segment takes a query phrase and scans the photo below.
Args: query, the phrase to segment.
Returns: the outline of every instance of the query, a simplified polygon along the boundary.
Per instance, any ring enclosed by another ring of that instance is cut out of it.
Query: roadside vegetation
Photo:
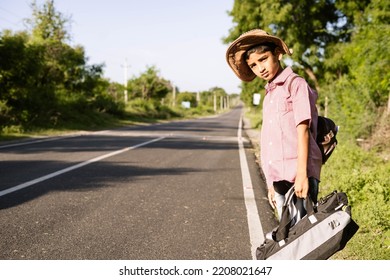
[[[325,196],[334,190],[347,193],[352,210],[352,217],[360,226],[359,230],[343,250],[335,254],[331,259],[364,260],[390,260],[390,200],[390,116],[385,116],[378,125],[376,132],[371,136],[363,141],[350,138],[348,134],[340,130],[337,137],[339,142],[337,148],[322,169],[319,197]],[[246,116],[249,120],[253,129],[260,129],[261,121],[261,108],[247,108]],[[258,158],[259,152],[257,146],[254,151]]]
[[[237,96],[228,95],[223,88],[216,87],[200,92],[182,92],[168,80],[161,76],[156,66],[146,66],[145,71],[128,79],[126,84],[119,84],[104,77],[104,64],[89,64],[83,46],[70,44],[69,24],[70,19],[55,9],[54,0],[47,0],[40,6],[35,1],[31,3],[32,17],[26,20],[27,30],[18,31],[0,30],[0,139],[5,140],[39,134],[58,133],[75,130],[93,130],[136,123],[153,122],[160,120],[194,117],[218,112],[225,109],[234,102]]]
[[[319,94],[318,107],[320,114],[332,118],[340,128],[338,136],[339,143],[335,151],[322,169],[320,189],[320,197],[335,190],[347,193],[352,210],[353,219],[359,224],[360,229],[343,250],[334,255],[331,259],[376,260],[390,260],[390,96],[390,41],[383,38],[390,38],[390,2],[383,0],[336,1],[296,1],[236,0],[230,13],[236,25],[230,30],[230,34],[225,40],[230,42],[242,32],[251,29],[261,27],[271,33],[284,38],[288,46],[294,50],[293,56],[284,62],[304,77]],[[241,97],[247,105],[247,115],[255,129],[261,128],[261,105],[256,107],[251,104],[253,93],[263,93],[264,84],[259,80],[252,83],[243,83]]]

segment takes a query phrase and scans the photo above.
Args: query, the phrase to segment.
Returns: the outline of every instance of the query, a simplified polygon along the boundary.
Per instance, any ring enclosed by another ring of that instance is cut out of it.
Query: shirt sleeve
[[[297,126],[302,122],[308,120],[310,126],[312,118],[309,92],[309,88],[306,81],[302,78],[298,78],[293,81],[291,87],[291,91],[293,110],[294,114],[295,124]]]

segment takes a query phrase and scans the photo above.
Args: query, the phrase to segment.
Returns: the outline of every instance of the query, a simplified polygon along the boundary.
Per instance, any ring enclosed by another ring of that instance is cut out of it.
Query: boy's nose
[[[259,72],[263,72],[265,69],[262,65],[258,65]]]

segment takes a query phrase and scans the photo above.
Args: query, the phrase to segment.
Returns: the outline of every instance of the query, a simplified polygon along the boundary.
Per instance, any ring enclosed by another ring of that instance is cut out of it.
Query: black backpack
[[[317,133],[316,141],[321,151],[322,157],[322,163],[324,164],[328,159],[334,150],[338,142],[336,138],[337,133],[338,131],[338,127],[334,122],[334,121],[328,118],[322,116],[318,116]]]
[[[322,163],[325,164],[337,145],[338,141],[337,141],[336,137],[338,130],[338,126],[334,122],[334,121],[326,117],[318,116],[317,133],[316,142],[321,152],[322,156]],[[288,88],[290,93],[292,83],[295,78],[299,77],[299,75],[294,75],[290,80]]]

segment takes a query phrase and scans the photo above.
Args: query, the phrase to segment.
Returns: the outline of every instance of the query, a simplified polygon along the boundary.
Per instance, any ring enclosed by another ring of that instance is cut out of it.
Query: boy
[[[240,79],[247,82],[252,81],[256,76],[268,82],[265,87],[266,93],[263,103],[263,119],[261,133],[261,165],[265,175],[268,188],[268,199],[273,209],[277,209],[279,220],[281,216],[281,212],[286,192],[293,186],[298,199],[297,206],[300,218],[305,214],[303,200],[308,194],[315,204],[318,194],[318,186],[322,164],[320,151],[316,143],[316,130],[318,113],[315,104],[318,95],[310,88],[305,80],[294,73],[290,67],[283,69],[280,61],[284,54],[292,55],[284,41],[259,29],[255,29],[244,33],[229,46],[226,56],[229,65]]]

